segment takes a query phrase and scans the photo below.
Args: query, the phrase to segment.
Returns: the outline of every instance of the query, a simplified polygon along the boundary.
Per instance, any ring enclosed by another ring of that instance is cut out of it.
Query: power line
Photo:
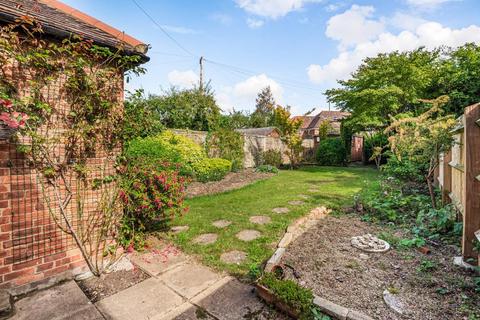
[[[131,0],[144,14],[147,18],[153,22],[166,36],[170,39],[181,49],[188,54],[193,57],[197,56],[183,46],[172,36],[147,12],[136,0]]]
[[[319,90],[318,88],[312,87],[305,83],[294,80],[283,78],[276,76],[269,75],[271,78],[276,80],[286,86],[303,89],[310,90],[318,92]],[[220,66],[242,75],[246,76],[250,76],[259,74],[260,72],[253,71],[241,68],[235,66],[222,63],[213,61],[205,58],[205,61],[215,65]]]

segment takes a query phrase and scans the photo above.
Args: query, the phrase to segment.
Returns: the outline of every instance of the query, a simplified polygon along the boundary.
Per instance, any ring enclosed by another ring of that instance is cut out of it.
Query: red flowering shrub
[[[12,101],[7,99],[0,99],[0,121],[10,128],[15,129],[20,128],[24,128],[27,120],[30,119],[28,115],[22,112],[18,112],[14,110],[14,106]]]
[[[124,205],[124,216],[122,224],[122,237],[121,241],[123,245],[128,246],[133,244],[138,247],[142,245],[144,232],[156,228],[165,228],[172,219],[185,213],[189,209],[184,205],[185,193],[185,189],[188,181],[184,176],[180,175],[177,167],[172,167],[165,163],[142,163],[142,161],[136,161],[121,168],[121,185],[120,198]]]

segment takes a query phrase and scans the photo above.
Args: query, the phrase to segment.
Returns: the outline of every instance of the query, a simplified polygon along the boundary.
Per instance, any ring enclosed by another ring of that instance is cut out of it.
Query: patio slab
[[[50,319],[61,320],[65,319],[72,320],[96,320],[104,319],[95,307],[87,298],[74,281],[70,281],[65,283],[45,290],[39,291],[20,300],[15,303],[15,312],[14,316],[8,319],[15,320],[28,320],[32,319],[39,320],[52,320]]]
[[[152,276],[157,276],[187,261],[187,257],[181,252],[166,250],[164,251],[156,251],[154,252],[150,251],[142,253],[137,252],[130,257],[131,261],[138,266],[143,270]]]
[[[203,266],[191,263],[182,265],[163,274],[158,278],[168,286],[184,297],[189,299],[195,296],[222,278],[220,275],[213,272],[209,269]]]
[[[134,286],[102,300],[96,304],[97,307],[107,319],[116,320],[125,320],[136,319],[140,320],[147,319],[161,319],[169,313],[182,306],[185,302],[183,298],[156,278],[150,278]]]

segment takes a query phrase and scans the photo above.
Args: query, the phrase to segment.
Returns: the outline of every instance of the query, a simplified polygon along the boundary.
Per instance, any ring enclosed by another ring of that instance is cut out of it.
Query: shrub
[[[241,134],[231,129],[218,129],[208,135],[205,145],[206,150],[208,155],[222,158],[228,160],[232,162],[232,170],[236,171],[243,168],[244,152],[244,140]]]
[[[255,170],[256,172],[269,173],[278,173],[279,171],[277,167],[269,165],[259,165]]]
[[[282,164],[282,155],[280,151],[274,150],[268,150],[261,153],[261,157],[262,163],[260,164],[273,166],[279,168]]]
[[[334,166],[345,165],[346,161],[346,150],[343,141],[339,138],[328,138],[321,141],[318,148],[317,153],[317,160],[319,165],[330,166]]]
[[[194,169],[195,175],[196,180],[202,182],[213,181],[217,181],[223,179],[227,173],[231,171],[232,166],[232,162],[228,160],[219,158],[205,158],[199,162],[194,165]]]
[[[127,157],[131,159],[142,157],[142,161],[154,162],[158,164],[159,161],[175,164],[181,164],[181,173],[187,175],[194,175],[194,166],[206,158],[206,154],[202,148],[189,138],[174,134],[173,132],[167,130],[156,136],[144,138],[136,139],[131,142],[126,151]]]
[[[170,220],[186,211],[188,207],[184,206],[185,189],[187,182],[186,178],[180,175],[178,171],[174,170],[164,170],[170,165],[164,163],[144,162],[130,163],[121,168],[120,193],[120,197],[124,206],[124,214],[121,227],[121,237],[120,242],[125,246],[132,245],[141,246],[143,239],[143,233],[151,227],[155,225],[165,227]]]
[[[403,158],[401,162],[396,156],[392,154],[388,159],[387,163],[381,167],[382,170],[386,175],[394,177],[403,181],[406,181],[419,183],[419,182],[423,183],[424,179],[422,172],[424,172],[426,165],[421,165],[408,160]]]

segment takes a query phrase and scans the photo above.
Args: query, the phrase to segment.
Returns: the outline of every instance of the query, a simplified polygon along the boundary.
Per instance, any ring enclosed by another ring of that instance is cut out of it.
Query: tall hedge
[[[346,164],[347,154],[346,149],[344,143],[341,138],[328,138],[321,141],[317,150],[316,158],[319,165],[328,166],[341,166]]]

